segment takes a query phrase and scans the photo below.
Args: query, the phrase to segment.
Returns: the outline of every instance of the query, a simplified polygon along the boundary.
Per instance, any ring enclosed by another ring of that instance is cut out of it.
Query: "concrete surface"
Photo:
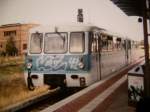
[[[127,86],[128,88],[127,84],[127,80],[123,85],[121,85],[117,92],[116,92],[114,97],[113,98],[112,104],[109,106],[108,107],[105,112],[135,112],[135,108],[131,107],[128,106],[128,91]]]

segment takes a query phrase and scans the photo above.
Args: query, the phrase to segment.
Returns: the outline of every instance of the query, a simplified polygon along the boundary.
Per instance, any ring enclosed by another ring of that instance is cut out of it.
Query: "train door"
[[[95,35],[96,41],[97,45],[96,43],[97,49],[96,47],[97,51],[96,53],[97,61],[97,71],[98,75],[97,73],[98,80],[101,80],[101,39],[100,34],[96,33]]]
[[[100,48],[99,41],[100,43],[100,38],[96,32],[93,32],[92,35],[90,42],[91,44],[91,52],[90,50],[91,54],[91,74],[93,75],[92,78],[94,78],[94,81],[100,80],[101,78],[101,73],[100,69],[101,71],[100,67],[101,69],[100,64]]]
[[[100,34],[96,35],[98,36],[98,59],[99,59],[98,63],[98,67],[99,71],[98,78],[100,81],[102,79],[101,72],[101,35]]]
[[[108,76],[114,69],[114,65],[113,65],[115,60],[112,58],[114,58],[113,55],[113,37],[109,35],[103,34],[101,36],[101,77],[104,78]]]

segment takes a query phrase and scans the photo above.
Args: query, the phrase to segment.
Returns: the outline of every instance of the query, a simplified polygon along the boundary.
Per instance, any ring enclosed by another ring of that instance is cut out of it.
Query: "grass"
[[[8,79],[6,79],[2,81],[0,81],[0,109],[6,107],[6,106],[14,104],[20,101],[26,100],[26,99],[39,94],[44,92],[47,91],[48,87],[47,86],[39,88],[36,88],[35,91],[29,91],[26,86],[24,81],[23,74],[14,74],[10,76],[8,81]]]
[[[23,65],[19,65],[17,66],[8,66],[0,67],[0,78],[4,76],[4,77],[8,77],[6,76],[10,77],[9,76],[14,74],[17,73],[23,73],[24,67]]]
[[[7,57],[0,56],[0,65],[2,66],[3,65],[7,65],[5,64],[10,65],[14,65],[19,63],[23,63],[24,61],[24,57],[22,56],[13,57],[5,56]]]
[[[23,72],[24,68],[23,63],[21,66],[20,64],[16,66],[15,65],[13,66],[4,66],[6,67],[2,66],[0,68],[0,110],[5,107],[16,103],[20,101],[26,100],[26,99],[31,97],[42,93],[47,91],[48,90],[48,86],[41,87],[37,88],[33,91],[29,91],[26,86],[24,79],[24,75]],[[15,61],[14,59],[13,61]]]

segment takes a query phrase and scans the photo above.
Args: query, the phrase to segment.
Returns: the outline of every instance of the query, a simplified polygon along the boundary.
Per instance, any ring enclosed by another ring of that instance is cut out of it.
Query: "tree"
[[[8,40],[7,39],[6,48],[6,54],[10,56],[14,56],[18,54],[18,50],[15,45],[13,38],[13,36],[10,36]]]

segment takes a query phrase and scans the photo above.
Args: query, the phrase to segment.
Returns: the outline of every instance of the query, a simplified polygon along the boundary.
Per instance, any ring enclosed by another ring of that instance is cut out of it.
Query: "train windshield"
[[[45,41],[44,52],[47,53],[63,53],[67,52],[67,33],[46,33],[45,36]]]
[[[85,39],[84,34],[83,32],[73,32],[72,34],[71,32],[70,39],[70,52],[73,53],[80,53],[84,52]]]
[[[42,51],[43,35],[42,33],[33,33],[31,34],[30,47],[30,53],[41,53]]]

